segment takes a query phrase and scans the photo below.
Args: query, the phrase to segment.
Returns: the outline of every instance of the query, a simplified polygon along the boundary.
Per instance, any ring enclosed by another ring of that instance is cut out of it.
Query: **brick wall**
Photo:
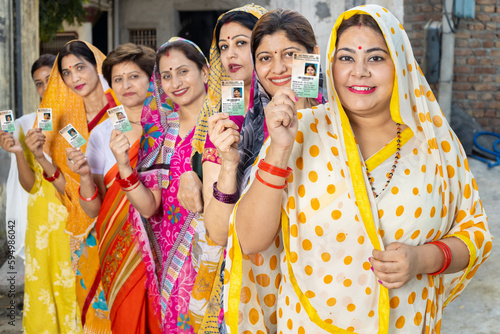
[[[455,39],[454,79],[453,86],[453,102],[461,107],[474,117],[482,125],[488,130],[500,133],[500,7],[497,0],[476,0],[475,19],[461,19]],[[423,48],[424,26],[429,19],[441,21],[442,17],[442,1],[436,4],[434,0],[405,0],[404,9],[405,28],[412,43],[417,61],[421,64],[424,51]],[[439,87],[436,84],[433,88],[437,91]]]

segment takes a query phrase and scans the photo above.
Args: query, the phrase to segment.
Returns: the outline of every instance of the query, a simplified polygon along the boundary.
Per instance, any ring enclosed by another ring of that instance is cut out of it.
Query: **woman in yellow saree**
[[[69,235],[69,249],[71,253],[71,266],[74,276],[76,273],[76,294],[84,333],[110,333],[109,313],[99,281],[94,280],[99,267],[96,238],[93,229],[95,221],[84,213],[80,205],[78,192],[79,184],[78,177],[67,165],[66,149],[72,147],[58,132],[70,123],[87,141],[91,131],[100,123],[107,118],[107,109],[116,106],[117,102],[107,84],[100,77],[102,61],[106,58],[99,50],[90,44],[80,41],[71,41],[62,48],[56,61],[57,68],[54,66],[46,91],[39,108],[52,108],[53,131],[44,132],[36,128],[29,131],[26,138],[27,145],[42,168],[44,178],[57,189],[59,198],[68,211],[65,230]],[[86,145],[79,148],[85,152]],[[38,191],[35,186],[32,191]]]
[[[265,109],[271,139],[262,148],[260,157],[264,162],[255,165],[255,176],[234,212],[229,234],[226,274],[227,302],[226,320],[231,333],[285,332],[290,333],[439,333],[443,308],[461,292],[490,253],[492,245],[486,217],[463,149],[441,112],[433,95],[413,56],[411,46],[402,25],[383,6],[367,5],[352,9],[340,15],[333,29],[327,54],[329,104],[297,111],[294,104],[295,92],[282,88]],[[250,262],[245,254],[253,254],[259,261]],[[286,183],[287,165],[294,170]]]
[[[27,223],[25,240],[16,237],[16,243],[21,240],[25,248],[26,270],[24,289],[23,333],[78,333],[82,331],[76,302],[75,281],[71,268],[71,258],[69,250],[69,237],[64,231],[67,213],[66,209],[57,197],[53,187],[50,183],[42,178],[42,169],[26,146],[25,135],[33,126],[37,113],[32,113],[15,120],[19,125],[18,137],[13,136],[9,133],[1,133],[2,147],[6,150],[15,154],[17,163],[10,166],[17,169],[13,172],[18,173],[15,182],[27,191],[26,201],[20,201],[20,197],[15,195],[10,204],[17,210],[24,209]],[[55,56],[46,54],[37,59],[32,67],[32,76],[36,86],[38,94],[43,97],[48,79],[55,60]],[[10,197],[14,194],[8,191]]]

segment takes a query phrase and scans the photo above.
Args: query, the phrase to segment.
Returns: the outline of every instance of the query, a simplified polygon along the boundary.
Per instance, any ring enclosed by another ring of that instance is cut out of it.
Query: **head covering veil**
[[[175,150],[175,144],[179,129],[179,118],[176,107],[171,99],[167,96],[162,87],[159,69],[156,63],[152,74],[141,118],[141,123],[144,129],[143,137],[141,137],[137,167],[141,180],[150,189],[167,189],[170,183],[170,162]],[[156,314],[162,314],[162,291],[160,291],[159,279],[153,249],[155,249],[154,240],[150,238],[149,223],[143,219],[137,210],[131,205],[129,211],[141,249],[147,272],[147,278],[148,296],[152,298]],[[203,55],[201,50],[194,42],[178,37],[173,37],[158,49],[157,54],[161,53],[175,42],[181,41],[190,44]]]
[[[215,34],[215,29],[214,29],[212,42],[210,50],[210,69],[208,87],[208,92],[199,116],[197,125],[192,142],[193,152],[203,153],[203,149],[208,131],[208,118],[212,115],[219,112],[221,107],[221,81],[231,80],[223,66],[217,40]],[[267,10],[259,5],[249,4],[242,7],[233,9],[219,16],[217,23],[224,18],[225,15],[235,12],[244,12],[254,15],[258,20]],[[254,79],[251,84],[254,85]]]
[[[355,332],[400,333],[414,331],[439,331],[443,308],[461,293],[490,253],[492,244],[486,216],[479,197],[476,182],[469,168],[465,152],[444,116],[413,54],[410,42],[402,24],[386,9],[377,5],[365,5],[348,10],[339,16],[331,33],[326,59],[328,98],[329,103],[298,112],[299,129],[289,163],[293,170],[293,179],[285,190],[282,203],[281,230],[272,245],[265,251],[248,258],[241,253],[233,214],[228,239],[225,278],[225,316],[231,332],[275,330],[277,321],[282,325],[295,326],[301,323],[313,328],[333,333]],[[348,117],[339,100],[332,76],[338,29],[342,22],[357,14],[366,14],[372,17],[380,27],[394,65],[395,75],[390,110],[392,121],[408,126],[401,134],[401,159],[388,189],[377,198],[373,194],[366,170],[372,171],[396,153],[397,139],[393,140],[366,161],[362,158]],[[366,260],[374,249],[384,250],[387,244],[397,242],[415,246],[453,236],[463,241],[469,251],[469,264],[464,270],[451,274],[428,275],[421,274],[400,288],[389,291],[376,280]],[[320,271],[336,275],[333,284],[344,281],[333,288],[321,276]],[[393,295],[406,302],[393,309]],[[269,146],[268,140],[261,149],[260,158],[264,157]],[[336,290],[334,296],[322,296],[327,288]],[[282,311],[284,294],[291,309]],[[351,277],[353,286],[345,284],[345,277]],[[339,250],[340,262],[331,261]],[[363,276],[368,278],[362,284],[356,279]],[[277,305],[281,305],[279,311],[281,320],[276,317]],[[259,301],[263,297],[273,303]],[[301,313],[297,319],[294,310]]]
[[[58,59],[56,59],[50,75],[47,89],[41,101],[40,108],[52,108],[52,116],[53,130],[49,132],[45,132],[46,140],[44,147],[44,152],[50,156],[53,162],[60,170],[64,175],[66,179],[66,194],[62,198],[63,203],[69,211],[66,229],[68,233],[76,238],[81,238],[87,235],[89,231],[93,226],[92,219],[87,216],[80,207],[78,191],[79,185],[79,175],[73,173],[67,165],[66,149],[72,146],[58,132],[70,123],[87,141],[92,127],[107,118],[107,114],[100,119],[87,124],[86,112],[83,99],[71,90],[64,82],[57,68]],[[94,54],[98,75],[109,105],[113,107],[119,104],[114,94],[102,76],[102,64],[106,56],[94,46],[82,40]],[[86,144],[80,148],[85,152]],[[39,123],[35,120],[35,127]],[[67,44],[74,42],[70,40]]]

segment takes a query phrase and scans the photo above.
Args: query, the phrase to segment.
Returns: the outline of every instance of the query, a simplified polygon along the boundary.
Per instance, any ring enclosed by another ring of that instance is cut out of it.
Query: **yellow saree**
[[[25,270],[25,285],[23,319],[23,332],[28,334],[35,333],[81,333],[82,331],[76,299],[74,274],[71,268],[71,257],[69,243],[69,236],[65,232],[67,213],[66,209],[57,197],[53,186],[42,177],[42,169],[26,146],[24,132],[28,129],[21,129],[19,139],[23,146],[27,162],[35,174],[35,182],[28,199],[28,219],[25,243],[26,259]]]
[[[293,167],[293,175],[283,195],[281,230],[273,245],[260,254],[250,257],[242,256],[233,220],[230,226],[225,276],[225,291],[230,291],[225,299],[227,324],[231,333],[264,333],[268,332],[305,333],[439,333],[443,308],[461,293],[480,265],[489,255],[492,245],[486,217],[480,201],[475,180],[469,169],[466,156],[457,138],[444,118],[434,97],[412,54],[411,46],[402,26],[393,15],[380,6],[368,5],[349,10],[339,17],[332,32],[326,60],[328,79],[329,104],[298,112],[299,128],[288,166]],[[365,162],[361,158],[349,121],[333,87],[331,63],[335,51],[336,31],[342,21],[358,13],[371,15],[380,26],[395,65],[396,77],[391,103],[392,120],[409,126],[402,134],[401,159],[387,189],[376,199],[366,174],[367,166],[376,183],[385,183],[396,149],[395,139]],[[469,266],[456,274],[418,275],[399,289],[388,290],[378,283],[368,261],[373,249],[382,249],[394,240],[413,246],[448,237],[459,237],[468,247],[470,253]],[[260,158],[265,157],[269,142],[262,148]]]

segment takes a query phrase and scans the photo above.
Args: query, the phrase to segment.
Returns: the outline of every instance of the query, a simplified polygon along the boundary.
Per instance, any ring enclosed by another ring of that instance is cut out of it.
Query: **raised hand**
[[[291,152],[298,128],[298,123],[296,103],[298,99],[295,93],[290,88],[282,87],[276,93],[273,98],[264,109],[266,119],[266,123],[271,139],[271,147],[280,151]]]
[[[78,148],[72,148],[74,147],[66,149],[67,159],[67,164],[70,169],[75,173],[79,174],[81,176],[87,176],[91,175],[91,169],[86,157],[84,153]]]
[[[19,141],[14,137],[12,133],[2,132],[0,134],[0,144],[3,149],[8,152],[15,153],[19,153],[23,152],[23,149]]]
[[[209,129],[208,131],[210,139],[218,151],[218,153],[224,163],[228,163],[236,165],[238,164],[240,158],[238,148],[238,144],[240,140],[240,135],[238,127],[233,121],[229,119],[229,115],[226,113],[217,113],[208,118],[208,123]]]
[[[37,160],[44,157],[43,148],[44,143],[45,145],[46,138],[41,129],[39,128],[35,128],[37,129],[31,129],[27,132],[25,141],[27,146],[34,155]]]
[[[115,157],[116,161],[117,161],[118,167],[126,167],[130,166],[129,149],[130,151],[130,143],[127,137],[119,130],[114,129],[111,134],[111,137],[109,145],[112,152]]]

